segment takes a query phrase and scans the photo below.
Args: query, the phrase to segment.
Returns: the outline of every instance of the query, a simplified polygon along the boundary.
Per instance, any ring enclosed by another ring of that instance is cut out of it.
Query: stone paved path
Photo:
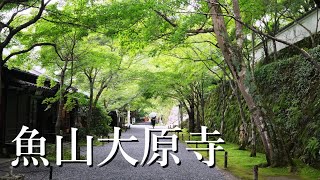
[[[104,180],[105,179],[134,179],[139,180],[148,179],[159,180],[172,179],[176,180],[181,179],[181,180],[192,179],[230,179],[230,177],[226,177],[220,171],[215,168],[210,168],[201,162],[198,161],[193,153],[185,150],[186,146],[180,142],[178,146],[179,150],[175,155],[181,160],[181,165],[179,166],[175,164],[171,156],[169,156],[169,167],[163,168],[157,163],[150,165],[141,166],[140,163],[143,157],[145,144],[144,141],[144,133],[145,127],[150,127],[150,124],[141,124],[139,125],[132,125],[128,131],[122,134],[121,138],[128,138],[132,135],[138,138],[139,142],[123,142],[122,146],[125,152],[132,157],[138,160],[139,164],[135,167],[128,163],[123,157],[120,151],[111,162],[102,167],[96,166],[107,157],[112,147],[112,143],[108,143],[102,146],[93,147],[93,167],[89,167],[84,163],[75,163],[65,164],[61,167],[54,166],[54,163],[50,163],[53,165],[53,179],[57,179],[76,180],[81,179],[85,180],[90,179]],[[49,179],[49,168],[41,166],[39,167],[35,167],[31,164],[28,168],[20,166],[21,167],[13,169],[15,173],[20,173],[25,175],[26,179],[38,180],[43,179]],[[151,158],[152,154],[151,152],[148,160]],[[0,166],[0,170],[5,168]],[[156,128],[164,128],[156,126]],[[81,150],[83,152],[85,148]]]

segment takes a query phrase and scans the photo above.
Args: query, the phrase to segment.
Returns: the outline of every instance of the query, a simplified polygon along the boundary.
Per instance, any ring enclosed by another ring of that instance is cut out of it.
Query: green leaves
[[[306,162],[312,164],[320,157],[315,157],[315,151],[319,151],[316,139],[309,137],[320,137],[320,133],[319,129],[320,125],[318,120],[320,116],[318,111],[319,107],[319,97],[318,93],[319,85],[319,76],[312,65],[308,62],[302,60],[301,56],[295,56],[290,58],[277,61],[263,66],[256,69],[255,76],[255,80],[257,87],[257,93],[261,99],[262,106],[266,109],[275,129],[279,131],[284,142],[291,144],[291,149],[295,154]],[[315,58],[319,59],[317,53],[319,50],[319,46],[309,51],[313,56]],[[300,147],[306,147],[304,150]]]
[[[320,146],[319,138],[313,137],[311,138],[310,138],[307,144],[307,145],[304,150],[306,155],[309,156],[309,161],[308,159],[307,163],[315,163],[319,160],[319,156]]]
[[[37,85],[38,87],[42,87],[45,86],[45,81],[47,80],[46,76],[42,75],[38,77],[37,80]]]

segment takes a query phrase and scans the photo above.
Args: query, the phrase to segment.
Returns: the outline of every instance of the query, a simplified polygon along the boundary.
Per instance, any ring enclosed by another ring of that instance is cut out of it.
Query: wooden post
[[[227,169],[228,163],[228,153],[229,152],[225,151],[224,160],[224,168]]]
[[[258,167],[256,164],[253,169],[254,178],[252,179],[257,180],[258,180]]]
[[[198,143],[196,143],[196,148],[198,148]]]
[[[50,167],[49,180],[52,180],[53,168],[51,165]]]
[[[77,146],[76,157],[77,160],[81,159],[80,158],[80,146]]]
[[[190,136],[191,136],[189,133],[188,137],[189,135],[188,139],[189,137],[189,142],[191,138]]]
[[[181,137],[182,140],[184,140],[184,134],[182,134]]]

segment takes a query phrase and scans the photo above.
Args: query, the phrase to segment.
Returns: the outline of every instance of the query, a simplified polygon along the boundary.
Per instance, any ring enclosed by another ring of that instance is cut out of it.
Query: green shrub
[[[188,129],[188,124],[189,126],[188,121],[190,120],[184,120],[186,121],[182,121],[181,124],[181,128],[185,128]]]
[[[110,131],[111,133],[111,129],[109,125],[112,120],[110,116],[108,116],[106,112],[103,108],[98,107],[94,109],[93,108],[92,121],[93,122],[92,124],[89,131],[90,131],[90,134],[98,136],[107,136]]]
[[[304,150],[304,157],[306,158],[302,159],[307,163],[310,164],[314,164],[320,161],[320,143],[318,138],[312,137],[313,138],[309,139],[308,143],[305,149]]]

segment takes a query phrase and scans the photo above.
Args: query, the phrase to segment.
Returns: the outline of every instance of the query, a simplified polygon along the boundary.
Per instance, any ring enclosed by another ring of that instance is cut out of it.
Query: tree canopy
[[[265,90],[260,87],[279,89],[264,84],[274,78],[268,65],[270,63],[278,63],[282,52],[277,52],[276,41],[288,45],[292,51],[301,53],[301,65],[308,70],[296,68],[302,74],[309,72],[304,78],[319,79],[319,57],[305,48],[276,38],[281,29],[316,7],[314,1],[304,0],[238,0],[226,1],[212,0],[206,1],[184,0],[150,0],[146,1],[136,0],[70,0],[66,1],[34,0],[2,0],[0,4],[0,57],[1,67],[5,66],[29,70],[37,66],[43,69],[44,75],[39,77],[39,87],[48,76],[52,81],[52,87],[59,83],[59,90],[55,97],[48,99],[46,103],[59,103],[59,112],[56,125],[57,134],[61,125],[61,114],[63,109],[71,110],[75,102],[69,97],[72,88],[76,89],[89,99],[84,104],[88,107],[87,118],[88,127],[95,126],[96,122],[92,114],[95,109],[103,108],[105,112],[128,108],[138,111],[147,115],[148,111],[156,110],[167,115],[171,107],[180,104],[185,114],[188,114],[187,128],[191,132],[199,132],[203,124],[212,129],[217,128],[231,140],[237,139],[239,131],[231,134],[225,131],[235,128],[242,128],[244,132],[240,145],[244,150],[249,143],[249,135],[252,141],[256,130],[260,138],[256,141],[266,156],[267,164],[273,166],[294,165],[292,157],[301,157],[307,154],[313,163],[320,158],[314,153],[320,149],[319,145],[313,149],[307,149],[303,152],[289,152],[292,145],[283,145],[284,139],[290,137],[289,127],[299,130],[297,123],[285,124],[285,118],[296,120],[295,108],[299,107],[296,103],[290,104],[272,103]],[[255,62],[253,55],[258,44],[267,46],[268,40],[273,42],[274,53],[270,53],[264,48],[265,58],[260,62]],[[319,44],[319,34],[310,34],[312,49]],[[303,84],[293,71],[288,82]],[[320,134],[317,132],[311,135],[320,144]],[[287,112],[291,115],[279,119],[283,111]],[[265,70],[269,77],[262,78]],[[314,143],[301,140],[301,144]],[[231,116],[230,111],[239,116]],[[286,130],[278,133],[277,129]],[[278,69],[279,74],[284,73]]]

